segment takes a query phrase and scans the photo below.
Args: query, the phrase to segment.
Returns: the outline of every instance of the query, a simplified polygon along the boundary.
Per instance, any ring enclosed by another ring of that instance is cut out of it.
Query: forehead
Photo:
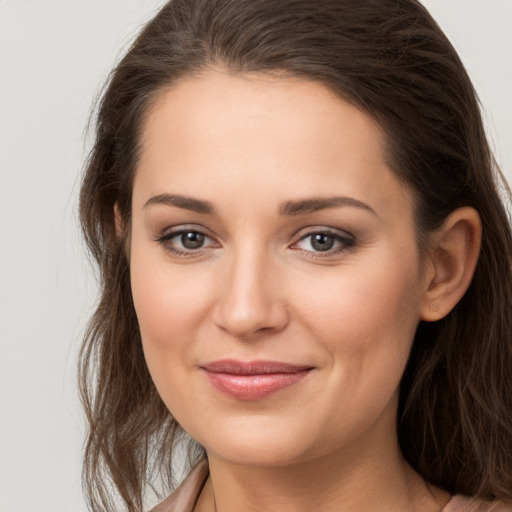
[[[236,130],[238,141],[250,136],[255,143],[261,136],[280,135],[275,144],[293,143],[309,141],[308,147],[317,142],[324,142],[342,128],[347,126],[354,135],[364,134],[367,140],[367,150],[384,150],[384,134],[374,119],[346,101],[322,83],[295,77],[270,75],[255,73],[241,75],[218,71],[210,71],[196,77],[183,79],[171,87],[163,90],[157,96],[143,126],[143,149],[148,150],[154,142],[163,137],[183,139],[192,135],[194,139],[216,144],[217,149],[228,131]],[[347,129],[343,135],[347,144],[353,144],[355,140],[349,140]],[[342,142],[340,137],[336,143]]]
[[[244,76],[212,71],[198,77],[186,79],[160,93],[143,125],[142,150],[135,181],[134,195],[176,192],[192,195],[217,194],[218,199],[224,196],[242,196],[249,190],[282,201],[294,196],[327,196],[337,193],[363,197],[377,206],[391,198],[382,193],[408,195],[386,164],[385,137],[383,131],[372,117],[345,101],[325,86],[317,82],[287,77],[272,77],[255,74]]]

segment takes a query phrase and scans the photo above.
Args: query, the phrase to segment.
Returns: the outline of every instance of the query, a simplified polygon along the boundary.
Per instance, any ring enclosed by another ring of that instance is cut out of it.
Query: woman
[[[510,307],[512,239],[509,221],[496,189],[503,185],[486,141],[475,92],[455,51],[425,9],[416,0],[172,0],[148,24],[112,74],[98,109],[96,139],[82,184],[80,210],[85,238],[101,270],[102,295],[81,352],[81,390],[90,426],[83,472],[92,510],[114,510],[112,483],[128,511],[143,511],[148,488],[160,495],[171,489],[177,457],[190,437],[189,461],[196,466],[180,488],[157,507],[157,511],[377,510],[456,511],[509,510],[512,494],[512,355]]]

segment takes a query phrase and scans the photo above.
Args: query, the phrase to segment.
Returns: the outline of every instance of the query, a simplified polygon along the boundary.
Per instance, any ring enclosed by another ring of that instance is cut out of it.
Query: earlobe
[[[426,277],[424,297],[421,308],[421,319],[425,321],[435,321],[444,317],[452,310],[462,297],[470,285],[479,256],[481,237],[481,223],[479,215],[475,209],[470,207],[461,207],[450,214],[439,229],[432,236],[429,260],[429,271]]]

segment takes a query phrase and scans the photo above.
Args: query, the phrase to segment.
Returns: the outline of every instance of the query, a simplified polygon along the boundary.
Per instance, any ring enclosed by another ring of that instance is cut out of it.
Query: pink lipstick
[[[212,385],[221,392],[227,395],[240,400],[256,400],[264,398],[284,388],[297,383],[309,374],[313,367],[309,366],[300,366],[287,363],[271,361],[255,361],[245,362],[226,359],[209,363],[201,367],[205,372]]]

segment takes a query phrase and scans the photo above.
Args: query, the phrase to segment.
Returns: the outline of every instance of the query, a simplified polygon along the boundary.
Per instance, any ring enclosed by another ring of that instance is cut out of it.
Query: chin
[[[198,432],[194,438],[205,448],[208,453],[236,465],[247,466],[276,467],[284,466],[307,460],[319,455],[315,453],[314,440],[309,438],[303,433],[285,427],[282,421],[280,425],[274,425],[265,418],[264,421],[252,421],[249,426],[246,421],[230,421],[230,425],[222,429],[218,424],[215,432],[211,431],[202,435]]]
[[[224,443],[210,447],[205,447],[206,451],[209,456],[213,454],[217,457],[232,464],[240,466],[265,467],[279,467],[288,466],[308,459],[302,452],[294,449],[271,442],[260,436],[256,446],[252,446],[246,443],[229,443],[231,444]]]

